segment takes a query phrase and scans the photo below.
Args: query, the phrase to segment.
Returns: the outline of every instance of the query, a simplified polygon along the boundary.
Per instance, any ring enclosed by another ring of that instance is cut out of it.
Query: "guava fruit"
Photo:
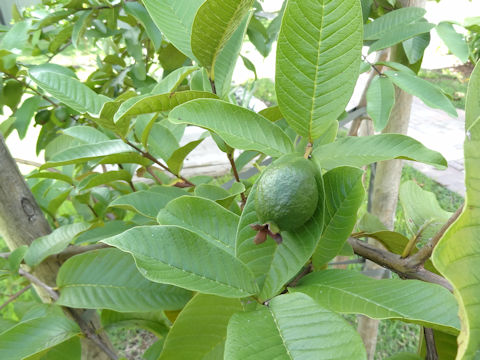
[[[264,241],[264,234],[267,230],[271,236],[283,231],[289,231],[294,230],[303,225],[313,216],[317,208],[319,198],[319,194],[317,180],[317,170],[315,165],[311,160],[295,155],[287,155],[283,158],[281,158],[267,168],[262,175],[258,182],[255,197],[255,207],[256,213],[261,225],[251,226],[262,233],[255,241],[259,243]]]

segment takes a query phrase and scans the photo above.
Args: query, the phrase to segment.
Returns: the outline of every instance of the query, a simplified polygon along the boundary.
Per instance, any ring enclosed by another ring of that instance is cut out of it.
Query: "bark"
[[[372,213],[378,217],[389,229],[393,229],[402,169],[403,165],[402,160],[391,160],[378,163],[376,169],[372,199]],[[388,124],[382,133],[394,133],[407,134],[411,108],[413,97],[406,93],[398,88],[395,88],[395,104]],[[358,330],[366,346],[368,359],[373,360],[376,347],[379,321],[362,316],[359,319]],[[391,49],[390,60],[398,62],[404,62],[404,56],[400,53],[402,52],[401,45],[398,45]],[[426,0],[400,0],[401,7],[425,7]],[[367,271],[377,268],[378,265],[368,261],[365,266]],[[376,277],[380,278],[384,274],[381,270],[377,269]]]
[[[11,251],[23,245],[29,246],[34,240],[51,232],[50,227],[35,199],[7,148],[3,138],[0,133],[0,234]],[[96,333],[96,337],[111,349],[111,345],[105,333],[102,331],[98,315],[95,311],[64,308],[67,315],[76,320],[84,331],[92,331]],[[56,286],[55,279],[61,264],[54,257],[50,257],[33,269],[33,275],[51,288]],[[87,338],[82,338],[82,359],[108,360],[112,358],[103,351],[91,340]],[[45,289],[33,283],[33,286],[44,303],[51,303],[51,297]]]

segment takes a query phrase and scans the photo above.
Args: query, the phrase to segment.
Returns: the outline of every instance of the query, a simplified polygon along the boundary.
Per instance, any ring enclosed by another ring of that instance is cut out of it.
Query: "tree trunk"
[[[12,157],[6,146],[3,138],[0,133],[0,233],[11,251],[23,245],[29,246],[35,239],[50,233],[51,229]],[[95,311],[64,308],[66,314],[78,323],[84,332],[94,331],[96,337],[112,350],[108,337],[101,329],[99,318]],[[52,287],[56,286],[56,278],[60,264],[51,256],[33,269],[33,275],[46,284]],[[113,358],[99,348],[95,342],[85,337],[82,341],[82,359],[89,360],[105,360]],[[51,303],[51,298],[45,289],[33,284],[36,291],[44,303]]]
[[[394,225],[395,213],[397,205],[399,188],[403,164],[401,160],[391,160],[378,163],[376,169],[372,199],[372,213],[378,217],[385,225],[388,229],[392,230]],[[407,134],[413,96],[395,87],[395,104],[388,124],[382,133],[392,133]],[[379,321],[361,315],[359,318],[358,330],[365,344],[367,351],[368,359],[373,360],[377,342],[378,325]],[[390,60],[402,63],[405,61],[401,45],[397,45],[391,49]],[[375,263],[367,261],[365,265],[366,272],[375,272],[374,277],[381,278],[384,274]],[[400,0],[402,7],[425,7],[426,0]]]

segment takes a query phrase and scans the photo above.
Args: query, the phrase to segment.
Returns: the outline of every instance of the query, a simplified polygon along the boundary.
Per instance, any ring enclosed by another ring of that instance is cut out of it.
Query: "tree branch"
[[[43,282],[35,276],[29,273],[22,269],[19,269],[19,274],[24,277],[32,283],[44,289],[48,294],[54,301],[58,300],[59,296],[57,292],[54,289]]]
[[[158,165],[163,169],[173,175],[177,178],[180,179],[190,186],[195,186],[194,184],[185,178],[180,175],[175,173],[171,170],[165,165],[159,161],[152,155],[148,152],[146,152],[142,150],[134,144],[129,141],[130,140],[124,139],[125,143],[137,151],[144,157],[150,160]]]
[[[398,274],[401,278],[416,279],[440,285],[453,292],[453,288],[449,281],[442,277],[425,269],[420,265],[412,266],[407,259],[402,259],[401,256],[382,249],[380,249],[366,242],[353,238],[349,238],[348,241],[356,254],[374,262],[379,265],[392,271]]]
[[[31,284],[29,284],[11,296],[0,306],[0,310],[4,308],[10,303],[14,301],[24,293],[30,289],[31,288]]]
[[[435,247],[443,236],[447,230],[458,218],[463,211],[464,205],[461,205],[457,210],[441,228],[430,240],[427,244],[426,244],[416,253],[406,259],[410,267],[414,267],[422,265],[429,259],[432,254]]]
[[[236,182],[241,183],[234,159],[232,153],[227,153],[227,155],[229,162],[230,162],[233,174],[236,181]],[[247,199],[244,191],[239,195],[241,195],[242,203],[242,208],[245,206]]]

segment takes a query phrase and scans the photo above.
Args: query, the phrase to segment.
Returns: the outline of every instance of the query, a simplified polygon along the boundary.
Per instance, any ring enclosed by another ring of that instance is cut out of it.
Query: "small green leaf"
[[[172,191],[168,190],[174,188],[163,187],[161,191],[145,190],[136,192],[121,196],[112,201],[109,206],[120,208],[136,212],[142,215],[155,219],[159,211],[170,201],[179,196],[187,194],[183,190],[176,191],[175,189]]]
[[[170,112],[169,116],[169,120],[174,123],[180,124],[185,123],[202,127],[217,133],[228,145],[234,148],[245,150],[256,150],[271,156],[277,157],[293,151],[293,145],[284,132],[277,126],[261,116],[247,109],[215,99],[198,99],[179,106]]]
[[[457,314],[458,306],[452,294],[446,289],[438,285],[415,280],[387,279],[380,280],[371,278],[354,271],[333,269],[309,274],[302,279],[297,287],[289,289],[293,291],[298,291],[313,297],[319,304],[334,311],[342,313],[357,313],[378,319],[399,319],[421,324],[430,327],[434,327],[453,334],[458,333],[459,321]]]
[[[398,71],[386,70],[384,73],[391,79],[393,83],[406,92],[418,97],[427,105],[433,108],[441,109],[453,117],[457,117],[457,111],[451,102],[441,89],[429,82],[409,73]]]
[[[110,99],[105,96],[96,93],[88,87],[79,81],[42,65],[30,67],[29,72],[30,77],[39,87],[48,92],[57,99],[73,109],[81,113],[99,114],[104,103]]]
[[[24,138],[26,134],[32,118],[34,114],[37,110],[41,102],[41,98],[39,96],[35,96],[25,100],[15,113],[16,120],[14,126],[17,130],[20,139]]]
[[[427,22],[416,22],[406,25],[404,24],[394,28],[387,32],[382,34],[381,38],[372,44],[369,48],[369,53],[390,47],[394,45],[419,35],[430,32],[431,29],[435,27],[435,25]]]
[[[121,234],[102,241],[133,255],[137,266],[143,276],[152,281],[174,285],[195,291],[227,297],[238,298],[246,297],[258,293],[258,288],[254,281],[252,273],[242,262],[230,254],[214,245],[198,235],[181,227],[173,226],[144,226],[131,229]]]
[[[180,84],[192,73],[198,70],[200,68],[197,66],[186,66],[175,70],[162,79],[151,91],[152,94],[160,94],[169,93],[175,91]]]
[[[388,123],[390,116],[390,114],[393,108],[395,100],[395,90],[393,84],[389,78],[377,76],[372,81],[367,92],[367,111],[373,122],[375,131],[382,131]]]
[[[170,157],[167,161],[167,165],[172,172],[176,174],[180,173],[183,166],[184,159],[206,138],[202,138],[198,140],[192,141],[181,147],[180,147],[173,152]]]
[[[188,91],[183,91],[170,94],[141,95],[129,99],[123,103],[115,114],[114,119],[115,123],[118,123],[127,118],[143,114],[158,113],[170,110],[181,104],[194,99],[203,98],[216,98],[216,95],[208,92]]]
[[[247,13],[253,4],[255,0],[205,0],[197,12],[192,26],[191,45],[193,53],[201,65],[205,66],[208,72],[212,71],[210,78],[215,81],[214,69],[216,61],[220,53],[244,18]]]
[[[13,250],[8,257],[8,263],[10,271],[14,273],[18,273],[20,265],[21,264],[28,249],[28,245],[22,245]]]
[[[145,8],[141,3],[133,2],[125,2],[124,5],[125,11],[139,20],[145,29],[148,36],[152,41],[155,49],[157,50],[160,48],[162,41],[162,35]]]
[[[198,9],[205,0],[144,0],[145,6],[157,26],[160,30],[174,46],[191,59],[195,59],[192,52],[190,42],[193,22]]]
[[[57,285],[60,290],[60,297],[56,304],[76,308],[101,309],[109,309],[122,312],[172,310],[181,309],[191,297],[190,292],[170,285],[159,284],[149,281],[140,274],[131,255],[115,249],[101,249],[74,256],[66,261],[61,267],[57,276]]]
[[[80,334],[81,330],[73,321],[63,317],[43,317],[19,323],[19,324],[0,334],[0,358],[5,359],[22,359],[58,345]]]
[[[340,316],[322,307],[311,298],[303,294],[295,293],[276,297],[269,302],[268,306],[259,306],[255,311],[233,314],[228,325],[225,349],[225,359],[234,360],[310,359],[362,360],[367,358],[363,343],[358,333]]]
[[[116,181],[120,181],[120,180],[128,182],[132,180],[132,174],[128,171],[123,169],[116,171],[109,171],[105,173],[97,173],[84,179],[86,180],[81,182],[78,185],[79,190],[86,190],[98,186],[107,184]]]
[[[312,140],[318,137],[340,116],[351,97],[359,73],[362,43],[362,15],[359,0],[290,0],[287,4],[278,40],[276,63],[276,92],[280,109],[290,126],[300,135]]]
[[[342,249],[346,241],[350,235],[356,223],[358,210],[363,203],[365,192],[362,181],[363,171],[357,168],[347,167],[338,167],[328,172],[323,176],[325,188],[325,228],[313,255],[312,261],[315,268],[319,268],[337,255]]]
[[[56,172],[44,171],[46,172],[43,172],[33,173],[27,176],[27,178],[47,178],[59,180],[63,181],[73,186],[73,182],[72,178],[64,174]]]
[[[62,251],[72,242],[73,238],[90,227],[90,225],[86,223],[75,223],[73,224],[65,225],[58,228],[48,235],[38,238],[32,242],[25,256],[25,262],[30,266],[35,266],[42,262],[47,257]]]
[[[220,248],[232,254],[234,253],[235,232],[238,225],[239,217],[215,202],[204,198],[187,196],[183,196],[169,202],[164,209],[159,212],[157,220],[161,225],[178,225],[194,232]]]
[[[313,153],[313,158],[323,169],[331,169],[340,166],[346,166],[361,167],[376,162],[393,159],[406,159],[421,162],[432,165],[440,169],[446,168],[447,162],[441,154],[435,151],[428,149],[416,140],[407,136],[398,134],[381,134],[377,135],[360,137],[347,137],[326,145],[321,146],[315,149]]]
[[[50,161],[43,165],[40,169],[42,169],[64,165],[80,163],[84,163],[90,160],[104,157],[110,155],[115,155],[121,153],[133,153],[132,148],[119,139],[92,144],[78,145],[57,153],[52,157]]]
[[[468,61],[470,55],[468,45],[463,36],[457,32],[454,28],[452,23],[448,22],[440,22],[436,28],[437,33],[439,36],[447,46],[450,51],[456,56],[464,63]]]
[[[213,359],[223,359],[224,345],[227,332],[227,325],[232,315],[243,310],[241,303],[238,299],[230,299],[211,295],[207,295],[199,293],[186,305],[175,321],[165,341],[164,348],[159,360],[175,359],[180,360]]]
[[[426,13],[425,9],[417,7],[406,7],[392,11],[364,25],[364,40],[378,40],[386,33],[399,26],[403,26],[421,19]]]

